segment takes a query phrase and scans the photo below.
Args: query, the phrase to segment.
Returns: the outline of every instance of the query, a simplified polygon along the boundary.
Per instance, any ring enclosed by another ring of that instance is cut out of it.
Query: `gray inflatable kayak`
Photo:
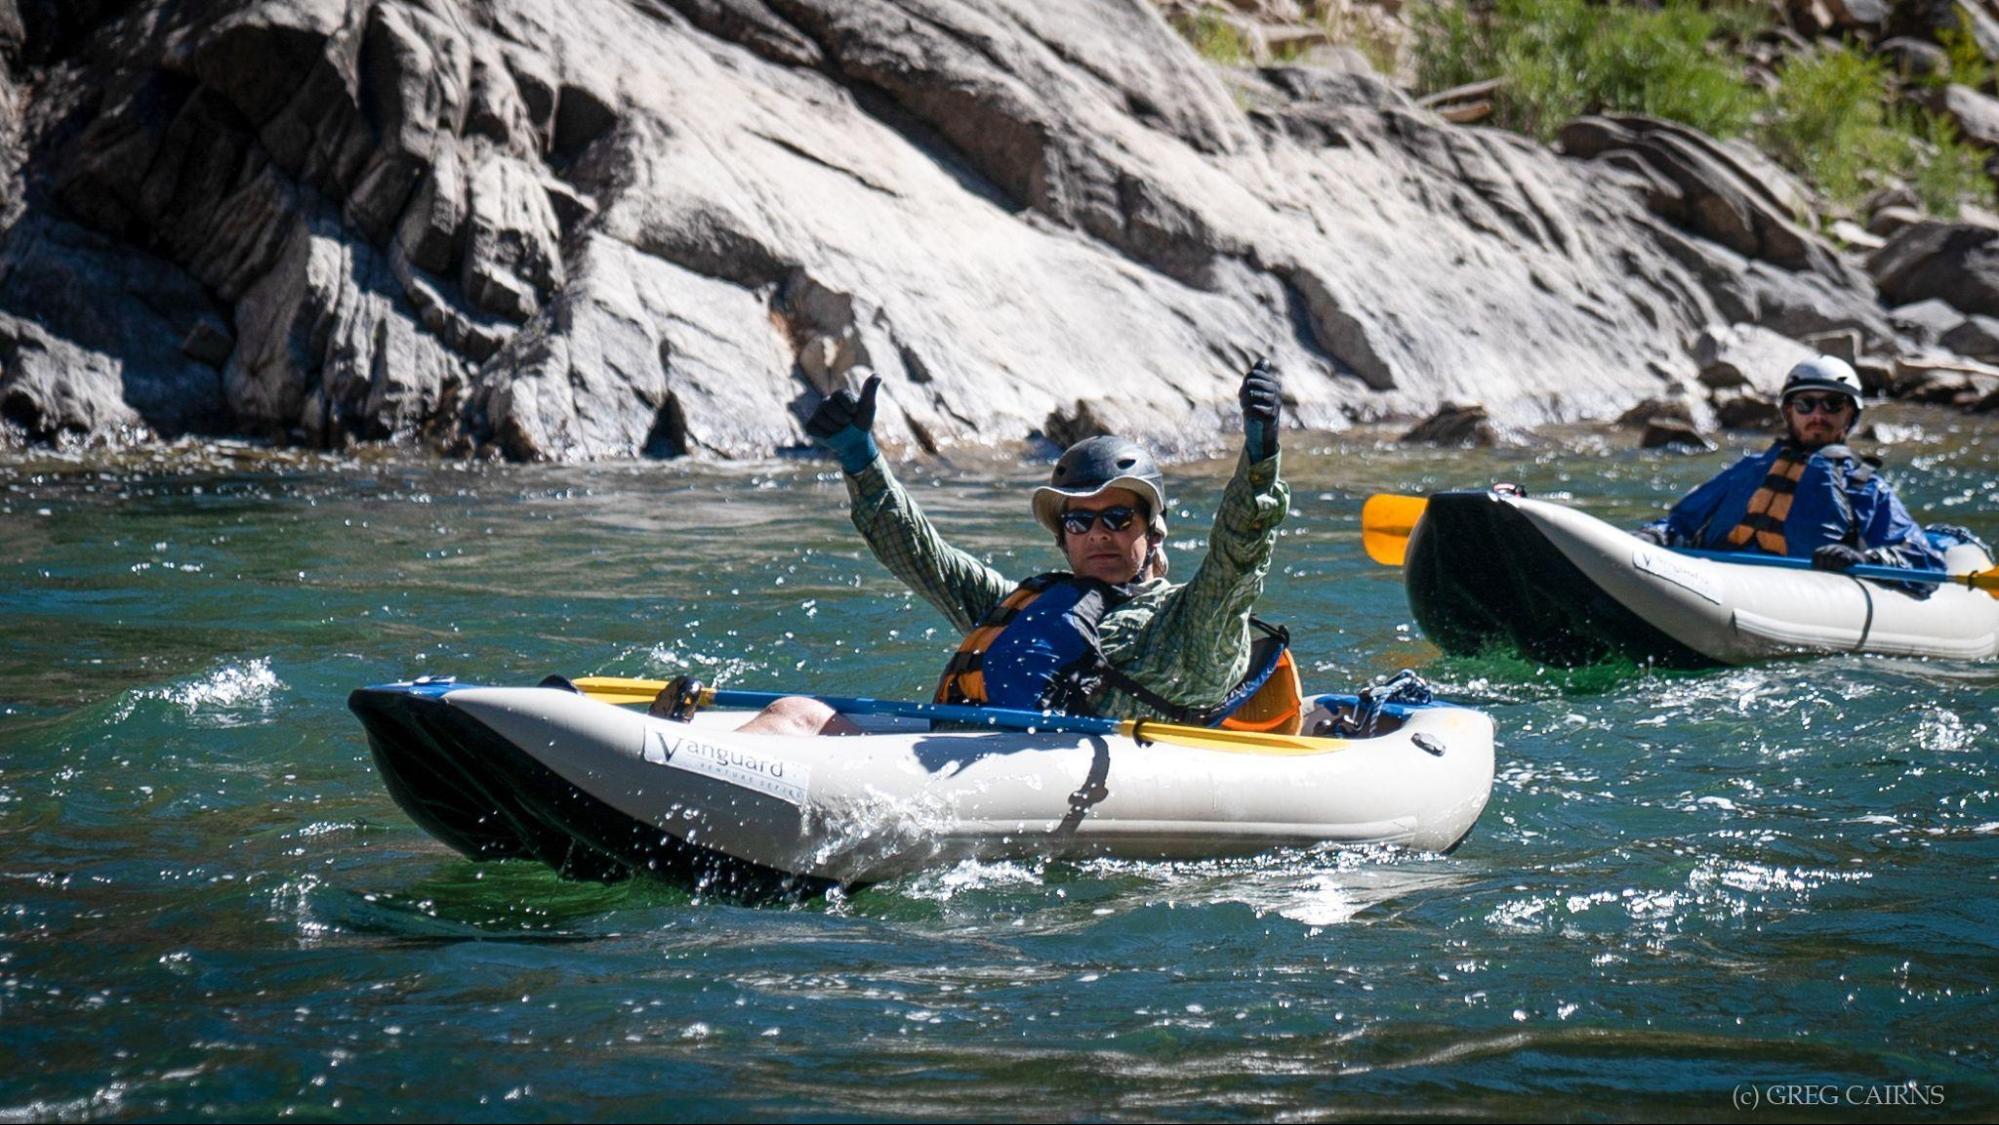
[[[1474,653],[1502,645],[1551,664],[1576,665],[1616,656],[1669,667],[1729,665],[1800,654],[1849,652],[1964,659],[1987,658],[1999,651],[1999,601],[1984,591],[1946,584],[1917,592],[1901,584],[1825,571],[1782,569],[1692,556],[1651,544],[1607,523],[1563,505],[1501,492],[1455,492],[1433,495],[1410,536],[1405,564],[1411,610],[1425,633],[1446,652]],[[1993,561],[1980,546],[1957,542],[1944,552],[1953,575],[1989,569]]]
[[[487,688],[445,682],[392,684],[358,690],[350,697],[391,795],[429,832],[474,858],[532,857],[572,876],[609,880],[640,872],[744,897],[784,896],[859,885],[966,859],[1118,857],[1157,859],[1223,857],[1286,846],[1386,844],[1437,852],[1453,849],[1471,829],[1488,801],[1494,773],[1494,725],[1484,713],[1445,704],[1399,708],[1397,729],[1366,739],[1313,738],[1263,750],[1220,750],[1096,734],[931,730],[924,721],[857,715],[865,733],[846,737],[790,737],[737,733],[748,712],[703,711],[691,723],[669,722],[557,688]],[[1345,696],[1313,699],[1321,718]]]

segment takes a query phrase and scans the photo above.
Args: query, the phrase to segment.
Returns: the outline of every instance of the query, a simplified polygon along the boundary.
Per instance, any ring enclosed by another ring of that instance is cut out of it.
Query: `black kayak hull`
[[[1486,491],[1455,491],[1433,495],[1409,539],[1404,575],[1411,610],[1424,634],[1447,653],[1467,656],[1509,649],[1539,663],[1569,667],[1622,658],[1645,665],[1692,669],[1716,667],[1722,663],[1688,647],[1627,607],[1568,559],[1519,508]]]
[[[424,830],[475,861],[515,858],[539,860],[565,877],[611,883],[641,873],[703,893],[744,901],[783,901],[817,895],[836,885],[831,881],[779,871],[688,842],[633,817],[577,787],[461,709],[450,706],[444,699],[450,684],[365,687],[350,694],[349,707],[362,721],[376,766],[392,798]]]

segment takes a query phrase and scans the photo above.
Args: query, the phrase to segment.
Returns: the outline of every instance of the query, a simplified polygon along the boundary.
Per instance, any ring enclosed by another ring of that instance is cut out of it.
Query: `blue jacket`
[[[1810,558],[1821,545],[1844,542],[1861,548],[1872,563],[1939,572],[1945,570],[1943,559],[1884,480],[1866,469],[1856,457],[1833,457],[1814,452],[1797,484],[1784,531],[1788,557]],[[1682,499],[1667,516],[1646,526],[1662,533],[1668,546],[1718,550],[1745,550],[1728,544],[1727,535],[1744,519],[1750,501],[1787,444],[1781,440],[1762,453],[1747,456]]]

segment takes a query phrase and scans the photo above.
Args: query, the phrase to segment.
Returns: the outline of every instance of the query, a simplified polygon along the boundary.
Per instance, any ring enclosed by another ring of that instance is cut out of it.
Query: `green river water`
[[[1358,437],[1286,439],[1295,499],[1264,608],[1292,626],[1308,686],[1332,691],[1409,665],[1498,722],[1499,774],[1484,820],[1454,856],[1309,851],[1214,863],[966,864],[791,908],[747,908],[654,883],[571,884],[530,863],[473,864],[428,838],[384,792],[344,698],[353,687],[428,673],[521,684],[550,673],[656,676],[691,668],[726,686],[922,698],[956,638],[866,556],[845,520],[845,492],[825,462],[516,467],[286,455],[233,446],[0,460],[0,1120],[173,1119],[1317,1119],[1329,1117],[1991,1119],[1999,1108],[1999,666],[1840,657],[1692,674],[1609,666],[1562,673],[1504,657],[1444,658],[1415,631],[1397,573],[1365,561],[1357,528],[1364,496],[1513,481],[1632,523],[1719,469],[1729,457],[1638,453],[1626,433],[1568,431],[1497,453],[1414,451]],[[954,540],[1022,576],[1057,564],[1024,499],[1046,461],[948,462],[904,474]],[[1916,512],[1999,538],[1993,435],[1951,414],[1901,416],[1890,473]],[[1175,467],[1176,573],[1192,573],[1226,464]]]

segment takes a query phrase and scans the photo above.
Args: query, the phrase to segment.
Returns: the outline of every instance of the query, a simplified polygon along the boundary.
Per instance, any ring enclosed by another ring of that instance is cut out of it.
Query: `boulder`
[[[1878,397],[1886,394],[1895,374],[1895,362],[1881,357],[1863,356],[1853,364],[1865,395]]]
[[[1674,448],[1693,451],[1709,452],[1717,448],[1715,444],[1699,432],[1690,421],[1669,417],[1656,417],[1646,423],[1640,441],[1641,448]]]
[[[1985,362],[1999,361],[1999,318],[1973,314],[1941,336],[1939,342],[1950,351]]]
[[[18,58],[26,41],[26,33],[16,0],[0,0],[0,63],[9,63]]]
[[[42,329],[36,323],[0,313],[0,444],[14,445],[26,441],[51,444],[64,439],[129,440],[145,437],[142,419],[124,400],[118,389],[122,366],[115,357],[83,349]]]
[[[1885,240],[1901,230],[1924,219],[1924,214],[1920,209],[1910,206],[1887,206],[1873,212],[1868,221],[1867,230]]]
[[[1883,41],[1876,46],[1875,53],[1904,77],[1921,79],[1948,72],[1948,56],[1942,47],[1933,42],[1908,36],[1896,36]]]
[[[1887,389],[1891,397],[1914,402],[1966,406],[1971,405],[1999,387],[1999,368],[1967,360],[1925,360],[1903,359],[1896,362],[1893,377]]]
[[[1861,354],[1861,339],[1859,333],[1851,330],[1835,330],[1808,334],[1800,338],[1799,342],[1816,354],[1832,356],[1851,364],[1857,361]]]
[[[1934,42],[1947,32],[1967,32],[1986,59],[1999,62],[1999,23],[1980,0],[1908,0],[1894,5],[1886,29],[1893,35],[1922,38]]]
[[[1829,225],[1828,232],[1839,245],[1850,250],[1869,251],[1878,249],[1886,243],[1884,238],[1849,220],[1839,219]]]
[[[1934,298],[1942,299],[1963,312],[1999,316],[1999,230],[1971,223],[1927,220],[1902,229],[1868,259],[1867,267],[1883,298],[1898,305]]]
[[[1769,397],[1753,391],[1744,391],[1740,393],[1718,395],[1714,404],[1714,412],[1718,424],[1727,429],[1740,430],[1772,430],[1782,423],[1782,413],[1777,403]]]
[[[1946,87],[1934,101],[1933,108],[1956,123],[1960,137],[1967,142],[1986,149],[1999,147],[1999,99],[1995,99],[1963,85],[1951,84]]]
[[[1844,28],[1873,30],[1884,26],[1890,17],[1892,9],[1888,0],[1825,0],[1834,23]]]
[[[47,437],[60,433],[98,434],[115,440],[145,433],[164,438],[228,433],[233,424],[219,371],[234,345],[226,314],[194,279],[170,263],[113,238],[33,212],[0,238],[0,312],[10,316],[15,362],[0,359],[0,397],[11,396],[10,416],[27,432]]]
[[[1496,444],[1497,436],[1486,408],[1480,405],[1447,402],[1436,412],[1402,435],[1398,440],[1402,443],[1468,447],[1489,447]]]
[[[1940,298],[1929,298],[1891,309],[1889,315],[1891,326],[1918,350],[1938,345],[1946,335],[1965,322],[1965,315]]]
[[[1643,428],[1656,419],[1673,419],[1692,425],[1694,420],[1692,411],[1683,399],[1649,398],[1640,402],[1616,418],[1616,425],[1634,428]]]

